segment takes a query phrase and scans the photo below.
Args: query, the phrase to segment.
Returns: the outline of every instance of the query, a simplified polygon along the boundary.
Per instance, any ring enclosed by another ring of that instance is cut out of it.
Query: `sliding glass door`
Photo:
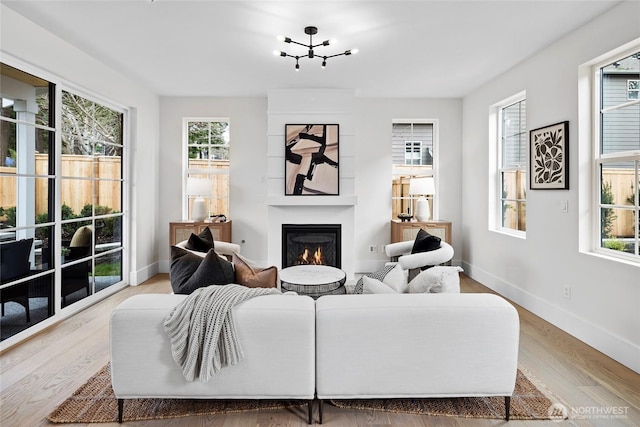
[[[124,283],[124,190],[125,186],[124,143],[125,110],[62,88],[64,84],[43,79],[3,63],[1,67],[0,92],[2,107],[0,118],[0,299],[2,314],[0,319],[1,341],[19,334],[28,335],[29,328],[56,314],[62,309],[115,285]]]

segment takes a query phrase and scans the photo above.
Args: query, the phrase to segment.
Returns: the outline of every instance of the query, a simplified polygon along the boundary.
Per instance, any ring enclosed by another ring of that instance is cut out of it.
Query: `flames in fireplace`
[[[326,265],[326,260],[321,247],[319,245],[312,254],[308,247],[305,247],[302,253],[297,257],[296,261],[296,265]]]

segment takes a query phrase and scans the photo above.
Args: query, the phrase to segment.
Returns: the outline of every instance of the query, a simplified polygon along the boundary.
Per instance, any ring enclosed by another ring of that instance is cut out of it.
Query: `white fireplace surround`
[[[268,265],[277,265],[281,269],[282,233],[282,224],[341,224],[341,265],[348,278],[353,278],[355,267],[355,208],[357,201],[354,185],[355,179],[355,137],[353,119],[354,92],[350,90],[311,89],[307,90],[275,90],[269,92],[268,99],[267,198],[267,243]],[[285,124],[335,124],[339,124],[339,196],[284,196],[285,154],[284,150]]]

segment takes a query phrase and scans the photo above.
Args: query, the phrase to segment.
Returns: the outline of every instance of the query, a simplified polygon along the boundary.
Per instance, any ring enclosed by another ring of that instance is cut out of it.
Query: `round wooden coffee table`
[[[346,273],[340,269],[334,267],[322,265],[298,265],[282,269],[279,274],[281,283],[281,289],[284,291],[294,291],[301,295],[308,295],[315,299],[325,295],[345,294],[346,290],[344,284],[346,280]]]

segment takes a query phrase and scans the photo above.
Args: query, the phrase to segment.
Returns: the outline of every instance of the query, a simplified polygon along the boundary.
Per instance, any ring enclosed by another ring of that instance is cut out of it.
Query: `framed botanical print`
[[[285,129],[285,195],[339,195],[339,124],[286,124]]]
[[[569,189],[569,167],[568,160],[569,136],[568,121],[558,123],[530,131],[529,169],[530,181],[530,189],[534,190],[539,189]]]

